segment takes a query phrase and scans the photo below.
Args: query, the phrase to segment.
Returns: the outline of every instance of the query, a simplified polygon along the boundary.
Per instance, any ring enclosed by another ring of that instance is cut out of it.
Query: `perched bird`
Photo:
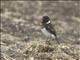
[[[47,16],[43,16],[42,21],[42,30],[41,28],[42,33],[46,35],[46,36],[56,40],[59,45],[59,40],[58,42],[56,32],[54,28],[54,27],[51,23],[50,18]]]

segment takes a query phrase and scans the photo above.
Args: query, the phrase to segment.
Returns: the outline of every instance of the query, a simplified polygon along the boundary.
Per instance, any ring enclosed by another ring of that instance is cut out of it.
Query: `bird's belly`
[[[41,28],[42,33],[47,36],[51,36],[51,34],[45,29],[47,28],[43,28],[42,30]]]
[[[41,29],[42,33],[48,37],[53,37],[51,38],[55,39],[55,36],[47,31],[46,28],[42,28],[44,29]]]

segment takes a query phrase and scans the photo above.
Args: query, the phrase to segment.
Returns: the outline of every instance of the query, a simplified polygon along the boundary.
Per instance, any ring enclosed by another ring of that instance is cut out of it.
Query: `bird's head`
[[[42,20],[42,24],[45,24],[50,23],[50,18],[47,16],[43,16]]]

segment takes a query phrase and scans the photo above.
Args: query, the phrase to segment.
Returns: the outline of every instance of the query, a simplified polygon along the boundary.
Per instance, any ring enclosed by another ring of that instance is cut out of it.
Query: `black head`
[[[48,16],[43,16],[42,21],[43,24],[47,23],[50,19]]]

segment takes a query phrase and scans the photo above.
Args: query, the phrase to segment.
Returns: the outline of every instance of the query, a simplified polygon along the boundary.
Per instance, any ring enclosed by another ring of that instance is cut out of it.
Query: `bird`
[[[42,33],[48,37],[49,37],[56,40],[58,44],[60,44],[57,38],[57,35],[53,25],[52,24],[49,17],[47,16],[43,16],[42,19],[42,28],[41,29]]]

